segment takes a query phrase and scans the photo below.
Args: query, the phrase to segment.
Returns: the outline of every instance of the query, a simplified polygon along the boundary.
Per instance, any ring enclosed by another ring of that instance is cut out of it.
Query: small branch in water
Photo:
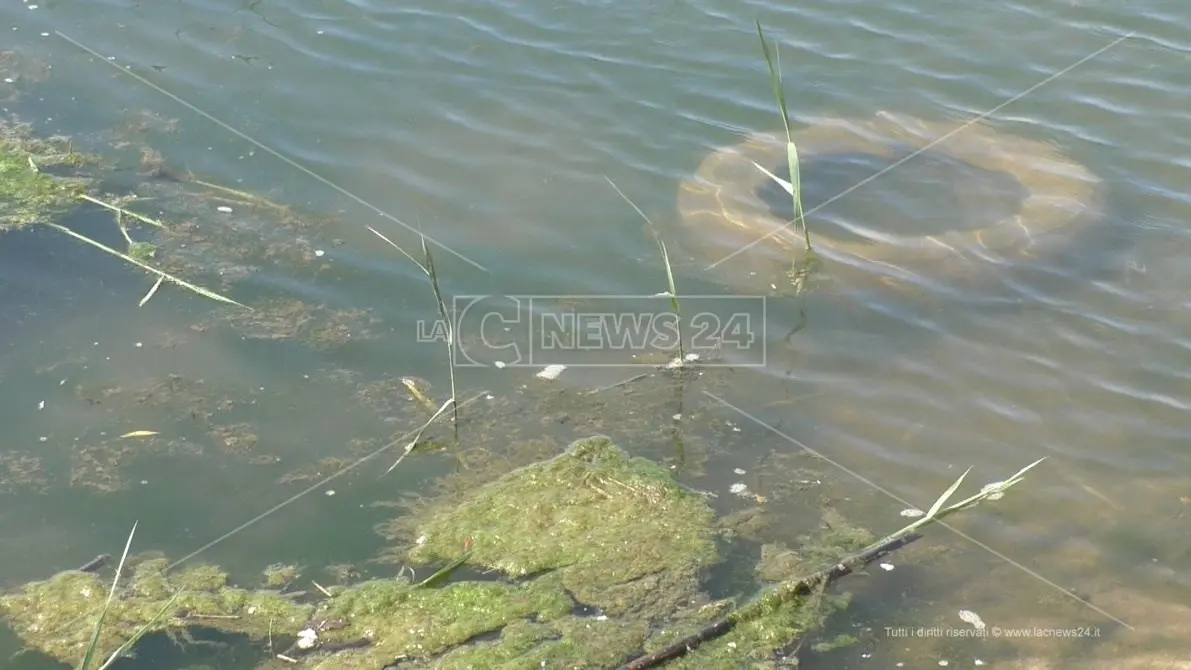
[[[639,657],[622,666],[619,670],[644,670],[681,657],[694,650],[704,643],[727,634],[739,623],[747,620],[764,608],[764,603],[776,600],[782,601],[811,594],[814,590],[828,587],[839,579],[852,573],[923,537],[915,533],[892,540],[861,554],[844,560],[832,567],[805,578],[782,583],[769,593],[692,635],[655,652]]]
[[[84,564],[78,568],[78,571],[83,572],[95,572],[99,570],[107,564],[111,557],[109,554],[104,553],[97,556]]]

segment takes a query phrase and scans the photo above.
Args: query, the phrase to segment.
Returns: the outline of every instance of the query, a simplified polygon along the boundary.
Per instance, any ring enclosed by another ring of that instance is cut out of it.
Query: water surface
[[[224,308],[167,286],[143,309],[135,305],[152,282],[108,257],[26,234],[0,253],[4,323],[0,330],[0,416],[6,455],[43,459],[44,483],[5,489],[0,525],[0,580],[15,584],[117,549],[135,518],[139,543],[183,557],[303,490],[334,457],[351,463],[414,422],[399,387],[372,403],[360,389],[405,375],[428,381],[440,400],[448,387],[440,345],[417,341],[418,323],[436,318],[433,299],[420,272],[366,229],[370,225],[413,252],[419,227],[433,239],[444,292],[450,295],[653,295],[666,287],[656,247],[639,215],[607,184],[610,177],[672,241],[680,291],[725,297],[742,291],[682,244],[675,194],[710,151],[780,127],[753,21],[780,44],[793,125],[824,117],[865,118],[883,110],[940,123],[963,121],[1017,98],[983,120],[993,131],[1044,143],[1101,177],[1108,191],[1103,237],[1071,237],[1069,253],[1050,265],[990,273],[994,291],[925,282],[917,293],[871,290],[772,299],[766,311],[766,367],[740,368],[709,389],[731,406],[699,394],[704,410],[749,432],[750,448],[716,460],[698,485],[728,488],[728,460],[746,470],[763,469],[766,455],[812,448],[858,479],[854,495],[882,497],[865,522],[879,531],[898,527],[906,504],[924,507],[969,465],[975,485],[999,479],[1039,457],[1050,459],[1002,503],[970,513],[958,526],[1001,556],[940,528],[932,534],[957,550],[938,571],[869,586],[851,625],[870,628],[862,643],[818,662],[832,668],[927,663],[1038,657],[1064,668],[1092,655],[1093,645],[1047,641],[983,646],[974,640],[891,639],[885,625],[964,626],[954,613],[969,608],[1002,625],[1100,626],[1107,656],[1140,647],[1170,648],[1170,637],[1144,638],[1189,613],[1171,605],[1191,598],[1187,521],[1191,314],[1187,303],[1191,162],[1191,44],[1181,30],[1191,11],[1174,2],[910,3],[809,2],[514,3],[204,2],[10,4],[0,12],[6,47],[40,66],[0,89],[0,104],[49,132],[91,137],[135,173],[141,145],[160,151],[169,167],[330,217],[310,240],[313,260],[265,267],[236,288],[238,301],[301,300],[334,311],[371,310],[344,328],[372,334],[330,349],[203,324]],[[248,573],[279,559],[322,565],[371,557],[383,542],[370,529],[388,513],[368,505],[419,485],[443,466],[413,461],[388,478],[351,477],[318,490],[203,551],[202,557]],[[1017,201],[1015,186],[940,162],[901,167],[810,218],[914,228],[976,225]],[[172,435],[169,449],[120,466],[120,481],[89,481],[84,448],[116,444],[119,433],[149,427]],[[513,399],[535,370],[475,366],[458,371],[461,392]],[[808,200],[822,202],[882,165],[848,160],[804,168]],[[595,388],[633,372],[573,368],[556,382],[568,388]],[[142,398],[173,374],[169,412],[145,400],[106,409],[105,398]],[[515,434],[578,432],[582,426],[546,426],[522,404]],[[256,438],[249,468],[222,431],[247,425]],[[1134,36],[1027,94],[1021,93],[1131,31]],[[631,449],[638,436],[609,416],[602,428]],[[912,600],[887,611],[873,604],[907,584]],[[186,392],[208,406],[191,415],[174,411]],[[947,190],[929,182],[943,176],[983,185]],[[1065,597],[1057,585],[1086,595],[1095,608]],[[123,147],[108,142],[113,127],[124,133]]]

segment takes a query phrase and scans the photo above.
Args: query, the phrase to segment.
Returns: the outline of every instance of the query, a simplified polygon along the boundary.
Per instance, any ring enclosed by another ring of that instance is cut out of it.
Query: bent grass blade
[[[196,285],[180,278],[153,267],[127,254],[121,252],[95,240],[55,223],[46,223],[46,225],[130,263],[157,275],[161,279],[165,279],[200,295],[216,301],[241,307],[251,311],[252,308],[230,298]],[[144,304],[156,289],[154,289],[139,303]]]

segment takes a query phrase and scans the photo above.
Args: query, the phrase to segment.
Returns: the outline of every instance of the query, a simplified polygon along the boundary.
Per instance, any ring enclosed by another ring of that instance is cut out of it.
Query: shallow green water
[[[142,144],[160,151],[169,167],[334,218],[312,242],[322,253],[306,265],[271,265],[236,286],[236,300],[300,299],[335,310],[372,309],[371,337],[322,349],[220,327],[194,328],[223,309],[167,286],[142,309],[135,305],[152,282],[107,259],[50,239],[30,239],[0,267],[0,415],[5,453],[40,461],[45,483],[0,488],[0,582],[15,583],[79,565],[99,552],[117,553],[132,521],[139,518],[138,545],[183,557],[193,552],[247,574],[278,560],[320,565],[364,560],[383,545],[371,527],[393,513],[370,503],[394,498],[450,467],[445,459],[413,459],[385,478],[389,452],[213,545],[208,544],[316,483],[320,458],[355,459],[416,424],[400,384],[369,399],[362,384],[408,376],[428,380],[439,403],[448,387],[440,345],[418,341],[419,322],[435,319],[434,301],[420,272],[365,229],[372,225],[412,252],[418,238],[382,211],[434,237],[444,292],[450,295],[651,295],[666,288],[655,245],[639,217],[606,182],[607,175],[653,219],[672,245],[681,292],[706,295],[709,312],[750,311],[703,256],[688,255],[675,203],[679,185],[712,149],[779,127],[753,21],[780,43],[793,124],[829,117],[867,118],[882,110],[939,122],[959,121],[994,108],[1133,30],[1137,34],[994,113],[985,123],[997,132],[1044,142],[1105,180],[1111,244],[1072,238],[1070,257],[1042,269],[1004,267],[990,292],[924,280],[916,298],[878,289],[771,301],[765,308],[765,367],[741,367],[695,398],[706,413],[741,428],[745,446],[688,472],[692,484],[725,492],[740,469],[763,472],[766,454],[798,451],[797,439],[864,481],[854,480],[858,498],[879,489],[923,508],[969,464],[976,484],[999,479],[1042,455],[1052,459],[998,507],[974,512],[960,527],[1038,577],[941,528],[934,535],[960,549],[938,576],[886,577],[913,595],[895,616],[900,625],[964,625],[953,613],[968,608],[1007,627],[1035,621],[1040,593],[1063,599],[1045,580],[1103,597],[1102,613],[1072,600],[1063,617],[1126,635],[1157,625],[1135,600],[1117,601],[1109,584],[1176,603],[1191,598],[1185,529],[1191,490],[1187,374],[1191,337],[1187,303],[1191,163],[1191,44],[1181,30],[1191,11],[1175,2],[913,3],[522,3],[208,2],[191,3],[51,2],[0,9],[0,29],[26,65],[0,87],[0,106],[51,132],[106,139],[116,127],[128,143],[107,153],[134,173]],[[1013,188],[952,195],[924,182],[948,168],[906,165],[814,215],[825,221],[931,228],[1003,206]],[[534,369],[489,366],[511,354],[471,344],[478,366],[458,370],[462,397],[484,390],[509,410],[508,422],[479,430],[490,446],[516,434],[571,440],[582,427],[539,417],[551,404]],[[879,631],[866,643],[822,662],[837,667],[943,658],[959,665],[1016,653],[968,642],[894,639],[879,633],[893,614],[872,604],[897,587],[874,585],[856,623]],[[79,451],[138,428],[162,432],[170,448],[120,464],[120,482],[97,483]],[[808,201],[821,202],[880,168],[859,162],[804,176]],[[573,366],[552,384],[569,389],[597,388],[635,371]],[[139,395],[172,374],[203,389],[173,390],[168,410]],[[213,432],[244,424],[260,439],[245,456]],[[1068,660],[1089,648],[1036,642],[1021,655]],[[637,423],[609,415],[600,428],[631,449]],[[863,520],[878,530],[895,528],[905,503],[888,498],[888,513]],[[624,350],[585,352],[580,362],[625,362]],[[626,308],[620,299],[591,302],[596,312]],[[120,70],[137,73],[215,120]],[[757,362],[755,347],[727,360]],[[789,340],[802,309],[808,325]]]

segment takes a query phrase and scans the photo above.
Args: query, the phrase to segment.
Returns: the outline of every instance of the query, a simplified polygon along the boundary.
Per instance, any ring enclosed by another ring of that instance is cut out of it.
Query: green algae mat
[[[88,161],[86,157],[74,152],[66,138],[35,139],[26,124],[3,122],[0,126],[0,232],[38,223],[44,223],[78,205],[80,195],[87,193],[88,179],[68,174]]]
[[[188,628],[201,626],[247,636],[275,653],[261,668],[297,667],[340,670],[395,668],[612,668],[694,632],[733,609],[733,601],[710,599],[703,590],[707,569],[721,560],[722,533],[704,494],[679,486],[662,465],[630,456],[603,436],[574,441],[561,455],[513,471],[462,494],[426,502],[400,521],[414,537],[404,556],[427,577],[380,579],[330,588],[316,598],[272,588],[280,572],[275,565],[258,587],[232,586],[221,569],[201,564],[170,572],[164,557],[133,558],[118,584],[101,639],[101,649],[109,654],[148,622],[150,632],[182,636]],[[110,578],[88,572],[68,571],[0,595],[0,612],[31,649],[70,664],[81,658],[110,587]],[[774,654],[810,630],[840,602],[813,598],[778,606],[666,667],[767,667]]]

